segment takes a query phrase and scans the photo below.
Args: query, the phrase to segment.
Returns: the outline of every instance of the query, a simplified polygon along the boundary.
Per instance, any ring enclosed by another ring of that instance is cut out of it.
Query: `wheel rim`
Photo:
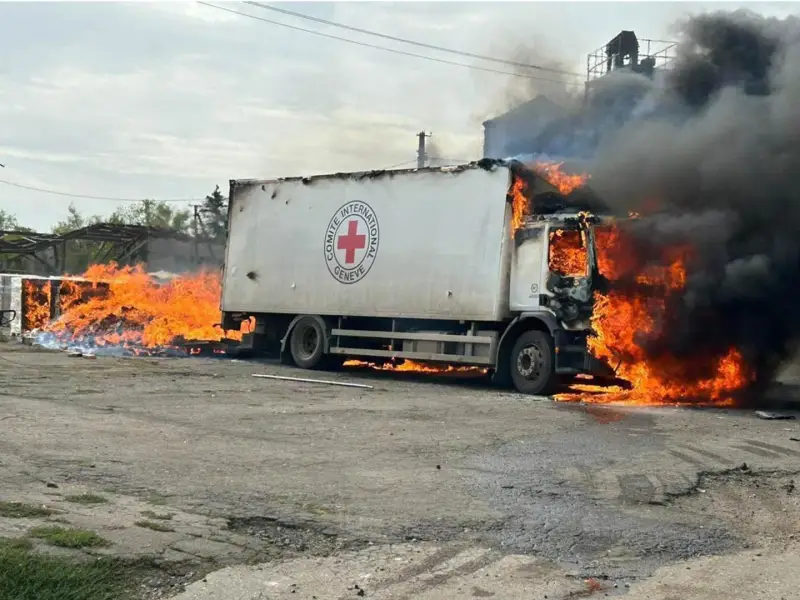
[[[300,335],[299,352],[302,358],[306,359],[311,357],[316,352],[319,341],[318,333],[314,327],[309,326],[309,327],[304,328]]]
[[[541,375],[544,359],[543,354],[537,345],[530,345],[523,348],[517,356],[516,364],[518,373],[527,380],[537,380]]]

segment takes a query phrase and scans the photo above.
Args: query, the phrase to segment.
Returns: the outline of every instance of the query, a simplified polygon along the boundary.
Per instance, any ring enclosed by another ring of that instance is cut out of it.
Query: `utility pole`
[[[431,137],[432,133],[427,133],[423,130],[417,134],[418,140],[417,164],[417,168],[425,168],[427,160],[427,156],[425,148],[426,143],[425,141],[426,137]]]
[[[200,205],[192,205],[193,211],[193,261],[195,265],[199,264],[199,247],[200,213]]]
[[[154,201],[152,200],[146,199],[142,201],[143,205],[143,217],[145,226],[150,227],[153,225],[153,212],[152,212]]]

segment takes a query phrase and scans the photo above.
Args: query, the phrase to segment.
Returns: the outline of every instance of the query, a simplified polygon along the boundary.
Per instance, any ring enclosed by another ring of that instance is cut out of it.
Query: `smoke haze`
[[[562,103],[564,107],[577,110],[580,105],[583,78],[581,74],[568,75],[576,70],[567,59],[538,43],[535,48],[525,43],[515,43],[505,42],[501,44],[496,44],[488,50],[487,54],[502,57],[507,60],[525,64],[541,66],[554,71],[542,71],[509,65],[494,65],[497,68],[527,77],[510,76],[501,87],[497,87],[495,76],[486,76],[476,73],[476,82],[480,87],[491,90],[484,95],[488,98],[488,105],[480,108],[474,116],[477,124],[506,112],[541,95],[555,102]]]
[[[511,55],[509,59],[516,62],[541,66],[553,71],[543,71],[528,69],[521,67],[512,67],[513,72],[538,78],[512,77],[502,94],[502,104],[504,111],[516,106],[541,95],[545,96],[554,101],[576,107],[582,87],[574,85],[582,79],[566,73],[574,71],[567,62],[528,47],[518,47]]]

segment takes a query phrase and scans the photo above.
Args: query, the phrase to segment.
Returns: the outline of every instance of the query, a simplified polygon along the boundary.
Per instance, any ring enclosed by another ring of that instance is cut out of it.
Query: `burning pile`
[[[26,301],[26,310],[23,315],[22,322],[22,330],[27,331],[44,328],[50,320],[50,306],[52,290],[52,282],[45,280],[39,281],[30,279],[23,282],[23,290]]]
[[[221,288],[219,275],[208,272],[179,276],[160,284],[138,266],[120,268],[112,264],[91,266],[78,281],[63,281],[59,287],[61,316],[55,321],[44,326],[37,336],[37,343],[49,346],[64,346],[95,349],[110,348],[122,349],[135,354],[146,354],[171,348],[185,340],[221,340],[224,333],[217,325],[220,316],[219,307]],[[37,294],[28,295],[28,312],[41,328],[43,317],[35,302],[45,298],[44,290],[39,290]],[[228,338],[241,339],[241,332],[228,332]]]

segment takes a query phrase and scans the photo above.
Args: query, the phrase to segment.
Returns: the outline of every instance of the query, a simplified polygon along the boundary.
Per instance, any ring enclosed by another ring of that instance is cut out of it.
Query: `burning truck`
[[[233,180],[230,187],[229,234],[222,285],[223,328],[233,330],[253,318],[255,329],[243,338],[243,346],[253,351],[275,352],[305,369],[326,368],[354,358],[381,361],[403,360],[471,366],[491,370],[495,379],[528,394],[551,394],[560,376],[587,374],[612,378],[615,371],[588,351],[595,294],[603,280],[598,270],[596,229],[612,219],[589,192],[577,192],[586,177],[562,174],[555,167],[531,168],[520,162],[486,159],[457,167],[357,173],[266,181]]]

